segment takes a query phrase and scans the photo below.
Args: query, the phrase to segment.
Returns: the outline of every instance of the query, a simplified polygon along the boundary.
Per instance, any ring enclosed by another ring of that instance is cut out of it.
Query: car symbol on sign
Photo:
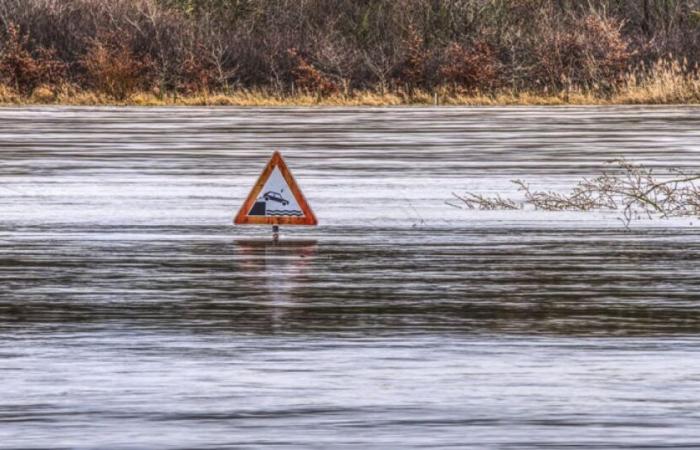
[[[289,204],[289,201],[283,198],[280,193],[278,193],[274,191],[269,191],[265,193],[264,192],[263,198],[267,201],[274,201],[280,203],[285,206]]]

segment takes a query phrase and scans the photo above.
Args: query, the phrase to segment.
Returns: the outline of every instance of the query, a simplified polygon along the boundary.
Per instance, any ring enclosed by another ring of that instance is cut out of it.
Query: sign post
[[[234,225],[273,225],[273,238],[276,242],[279,237],[279,225],[299,225],[316,226],[318,221],[286,164],[279,152],[275,151],[234,219]]]

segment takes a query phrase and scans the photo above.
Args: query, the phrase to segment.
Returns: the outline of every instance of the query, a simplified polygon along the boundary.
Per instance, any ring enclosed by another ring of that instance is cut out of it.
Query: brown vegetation
[[[56,58],[55,51],[51,48],[41,47],[32,54],[28,49],[28,36],[22,36],[16,25],[9,23],[7,31],[7,36],[3,46],[3,50],[0,54],[0,76],[3,82],[14,89],[18,94],[29,95],[41,84],[54,84],[61,81],[66,72],[66,64]]]
[[[428,0],[47,0],[0,0],[0,101],[29,101],[139,103],[210,103],[212,98],[231,103],[315,102],[319,104],[408,103],[484,104],[503,103],[698,102],[699,98],[700,28],[700,0]]]
[[[298,89],[305,93],[316,93],[320,96],[327,96],[338,92],[338,89],[334,82],[311,64],[305,59],[299,55],[297,49],[289,49],[288,53],[293,62],[293,66],[291,72],[293,79],[294,85]]]
[[[86,77],[90,86],[98,91],[103,92],[115,99],[121,101],[126,99],[140,88],[146,88],[149,69],[152,65],[149,58],[145,56],[140,57],[136,55],[129,44],[125,41],[121,41],[117,35],[112,37],[91,40],[85,55],[80,62],[84,68]]]
[[[487,43],[478,42],[467,48],[459,43],[453,42],[447,47],[443,61],[440,67],[440,73],[443,83],[447,83],[455,90],[463,89],[469,92],[476,90],[491,90],[498,79],[497,70],[498,63],[493,51]]]

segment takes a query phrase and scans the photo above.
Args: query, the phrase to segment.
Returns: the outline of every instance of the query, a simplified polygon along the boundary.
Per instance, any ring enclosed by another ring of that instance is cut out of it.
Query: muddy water
[[[454,191],[517,194],[509,180],[523,178],[535,186],[559,190],[623,157],[659,168],[679,167],[700,172],[700,108],[325,109],[26,109],[0,109],[0,448],[504,448],[700,448],[700,227],[692,220],[642,220],[626,232],[613,212],[588,214],[459,210],[447,205]],[[231,219],[273,149],[281,150],[320,220],[318,229],[282,229],[282,243],[272,246],[267,227],[233,228]]]

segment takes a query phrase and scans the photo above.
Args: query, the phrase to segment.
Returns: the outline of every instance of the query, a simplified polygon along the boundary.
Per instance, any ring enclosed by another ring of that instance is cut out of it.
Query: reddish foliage
[[[58,82],[64,77],[66,70],[66,64],[56,58],[55,50],[40,48],[33,55],[29,49],[29,35],[21,35],[19,28],[11,23],[8,28],[8,34],[7,39],[0,55],[0,74],[2,81],[15,87],[17,91],[25,95],[30,94],[39,84],[54,84]]]
[[[442,64],[439,71],[441,76],[445,82],[467,90],[473,90],[491,87],[495,84],[497,77],[497,60],[492,49],[487,43],[480,41],[469,47],[465,47],[458,43],[454,42],[447,47]]]
[[[187,94],[190,94],[209,90],[217,76],[215,67],[207,59],[200,56],[206,51],[201,44],[197,44],[194,51],[188,52],[182,65],[181,81],[179,84],[180,90]]]
[[[100,38],[96,38],[91,41],[88,51],[82,59],[82,64],[85,69],[91,84],[103,92],[118,100],[124,100],[139,88],[144,88],[147,83],[147,75],[152,66],[150,59],[146,56],[137,56],[131,48],[128,42],[115,35],[105,35]]]
[[[405,60],[400,75],[401,80],[407,83],[410,89],[426,83],[426,68],[428,56],[424,44],[423,38],[419,36],[414,26],[411,24],[406,42],[407,47]]]
[[[338,86],[331,80],[302,57],[296,49],[292,48],[287,51],[293,62],[293,66],[291,73],[297,88],[303,91],[317,93],[322,96],[333,94],[338,92]]]

